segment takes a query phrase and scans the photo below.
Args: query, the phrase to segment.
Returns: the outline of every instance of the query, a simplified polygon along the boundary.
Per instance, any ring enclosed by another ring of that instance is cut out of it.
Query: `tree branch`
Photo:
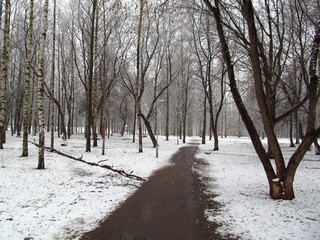
[[[75,157],[62,152],[56,149],[53,149],[53,153],[54,152],[60,155],[71,159],[74,160],[93,166],[104,168],[117,173],[127,178],[128,178],[140,181],[145,181],[147,180],[143,178],[136,175],[130,174],[133,172],[128,173],[123,170],[116,169],[109,165],[99,165],[99,163],[89,162],[82,159],[82,155],[79,159]],[[28,141],[31,143],[38,147],[39,147],[39,144],[35,143],[36,142]],[[50,151],[51,149],[52,148],[46,147],[45,148],[45,149]]]

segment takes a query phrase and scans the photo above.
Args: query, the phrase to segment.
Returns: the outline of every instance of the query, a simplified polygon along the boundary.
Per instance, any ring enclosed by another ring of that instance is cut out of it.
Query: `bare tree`
[[[42,33],[40,41],[40,49],[38,67],[38,104],[39,126],[39,146],[38,165],[37,169],[45,169],[44,150],[44,146],[45,142],[44,136],[45,138],[44,123],[44,98],[43,100],[44,94],[44,66],[45,50],[45,46],[47,34],[48,18],[48,12],[49,0],[45,0],[43,9],[44,13],[42,21]]]
[[[6,88],[8,75],[9,59],[9,47],[10,25],[10,11],[11,5],[10,0],[6,0],[5,3],[5,10],[3,36],[2,56],[1,69],[0,94],[0,149],[4,149],[3,145],[5,142],[6,114],[7,110],[6,107],[7,103],[6,100],[7,96],[6,93],[7,89]]]
[[[318,25],[312,45],[312,53],[310,61],[309,73],[310,77],[310,84],[308,94],[308,111],[306,133],[300,145],[295,152],[290,158],[289,163],[285,166],[281,149],[275,134],[272,121],[272,116],[267,105],[266,94],[266,90],[263,85],[263,73],[262,69],[263,65],[261,61],[259,49],[260,45],[258,33],[255,21],[254,8],[250,0],[243,1],[241,5],[242,12],[247,24],[249,39],[249,50],[253,75],[255,90],[260,112],[262,118],[265,131],[269,141],[270,147],[275,158],[276,164],[276,171],[274,170],[267,153],[262,144],[255,126],[244,104],[241,96],[239,92],[235,76],[234,63],[230,54],[229,46],[225,34],[225,29],[223,25],[223,16],[221,10],[221,6],[222,2],[218,0],[214,1],[215,5],[212,5],[210,1],[204,0],[203,1],[215,18],[217,31],[219,36],[223,56],[227,66],[230,88],[235,102],[241,115],[243,121],[248,131],[256,151],[262,163],[268,179],[270,189],[269,193],[272,198],[277,199],[282,198],[286,200],[290,200],[294,198],[293,183],[295,173],[303,157],[315,138],[319,136],[320,132],[320,128],[315,128],[316,110],[316,106],[319,96],[317,85],[318,79],[315,66],[317,65],[320,41],[320,31]]]
[[[53,24],[52,43],[52,70],[50,82],[50,88],[51,92],[50,95],[53,96],[55,95],[55,90],[54,92],[55,84],[55,69],[56,43],[56,0],[54,0],[53,7]],[[51,151],[55,150],[54,149],[54,138],[55,116],[55,112],[54,101],[52,97],[51,104]]]
[[[30,0],[29,21],[29,25],[27,41],[26,63],[25,84],[24,103],[24,107],[23,128],[23,137],[22,156],[24,157],[28,156],[28,135],[30,120],[30,91],[31,69],[32,62],[33,36],[33,17],[34,1]]]
[[[218,127],[218,122],[224,101],[226,91],[225,87],[224,80],[225,71],[223,67],[223,62],[217,57],[219,49],[214,41],[215,37],[210,32],[210,18],[206,15],[201,14],[199,17],[200,19],[198,24],[193,17],[193,34],[195,49],[195,54],[197,58],[199,66],[199,73],[202,84],[208,103],[209,107],[210,121],[210,127],[214,137],[214,145],[213,150],[219,150]],[[221,62],[222,67],[217,67],[217,61]],[[220,87],[215,84],[215,80],[219,80]],[[215,99],[215,95],[219,95],[220,99]],[[220,94],[216,91],[214,91],[215,88],[220,90]],[[216,108],[214,102],[218,102],[217,106]],[[213,71],[217,68],[217,72]],[[203,29],[200,28],[203,26]]]
[[[141,59],[140,53],[141,51],[141,42],[143,14],[145,1],[144,0],[140,0],[139,11],[139,17],[137,35],[137,41],[136,62],[136,72],[137,70],[135,89],[135,113],[137,121],[138,129],[138,134],[139,148],[138,152],[141,153],[143,152],[142,141],[142,127],[140,114],[141,110],[141,99],[143,91],[143,79],[141,67],[140,63]]]
[[[89,53],[89,57],[88,55],[89,61],[88,60],[89,66],[89,72],[87,81],[86,86],[87,91],[86,108],[86,152],[90,152],[91,150],[91,128],[93,119],[92,104],[92,93],[93,89],[94,71],[94,60],[95,62],[94,56],[95,34],[96,14],[98,2],[97,0],[93,0],[92,3],[92,10],[90,20],[90,32]]]

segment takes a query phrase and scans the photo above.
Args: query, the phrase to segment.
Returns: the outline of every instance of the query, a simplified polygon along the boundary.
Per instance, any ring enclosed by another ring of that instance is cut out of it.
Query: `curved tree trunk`
[[[247,129],[255,150],[258,155],[263,166],[268,180],[269,186],[269,195],[274,199],[282,199],[282,187],[277,180],[278,180],[271,164],[267,154],[261,141],[255,126],[254,125],[251,118],[246,109],[239,91],[236,80],[235,75],[234,66],[231,57],[228,45],[224,34],[223,25],[220,12],[219,4],[219,0],[215,0],[215,7],[213,7],[209,0],[202,0],[207,5],[208,9],[212,12],[216,21],[216,26],[222,50],[223,57],[227,67],[227,71],[229,79],[230,88],[233,98],[238,109],[242,119]]]
[[[149,120],[145,117],[143,113],[140,113],[140,117],[142,118],[147,129],[149,135],[153,144],[153,147],[156,147],[157,145],[157,141],[153,132],[151,124]]]
[[[243,10],[243,14],[247,22],[249,37],[250,53],[249,53],[251,61],[256,97],[258,103],[261,116],[265,132],[268,138],[268,144],[272,153],[273,158],[274,157],[277,168],[277,175],[280,181],[282,181],[283,175],[285,168],[285,164],[281,149],[274,131],[274,122],[272,119],[272,113],[268,105],[268,100],[264,89],[262,73],[258,47],[259,43],[257,32],[255,24],[254,11],[253,6],[251,1],[244,1],[242,9]]]

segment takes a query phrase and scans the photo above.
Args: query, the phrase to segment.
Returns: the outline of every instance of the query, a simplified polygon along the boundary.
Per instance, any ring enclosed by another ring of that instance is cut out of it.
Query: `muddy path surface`
[[[146,182],[141,187],[137,192],[130,197],[103,222],[101,222],[99,227],[81,237],[82,240],[186,240],[217,239],[224,239],[214,233],[217,226],[206,221],[203,211],[210,205],[212,209],[212,202],[208,203],[208,199],[203,193],[205,186],[193,172],[192,168],[194,161],[194,156],[198,148],[196,145],[179,148],[178,152],[171,157],[172,165],[158,171]]]

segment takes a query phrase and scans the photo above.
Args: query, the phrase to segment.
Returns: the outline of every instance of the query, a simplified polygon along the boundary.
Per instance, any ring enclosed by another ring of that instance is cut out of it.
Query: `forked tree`
[[[240,94],[236,80],[234,62],[231,55],[230,48],[226,35],[224,21],[224,17],[221,10],[222,1],[214,0],[214,5],[208,0],[202,0],[214,17],[224,60],[227,66],[230,88],[235,102],[250,136],[256,152],[264,168],[269,184],[269,195],[274,199],[281,199],[290,200],[294,198],[294,193],[293,184],[296,171],[304,156],[310,147],[312,143],[320,134],[320,127],[316,128],[316,109],[319,97],[317,67],[319,54],[320,38],[320,28],[318,24],[316,27],[316,33],[313,39],[310,59],[309,64],[309,79],[307,108],[308,110],[306,132],[299,146],[290,158],[287,164],[285,164],[284,157],[274,130],[270,113],[267,105],[266,94],[263,83],[262,65],[259,53],[259,37],[257,31],[254,13],[256,13],[251,0],[245,0],[241,2],[242,13],[245,19],[248,31],[249,40],[249,52],[256,96],[265,132],[268,138],[271,150],[274,156],[276,165],[275,170],[270,160],[269,156],[262,143],[256,128]]]

